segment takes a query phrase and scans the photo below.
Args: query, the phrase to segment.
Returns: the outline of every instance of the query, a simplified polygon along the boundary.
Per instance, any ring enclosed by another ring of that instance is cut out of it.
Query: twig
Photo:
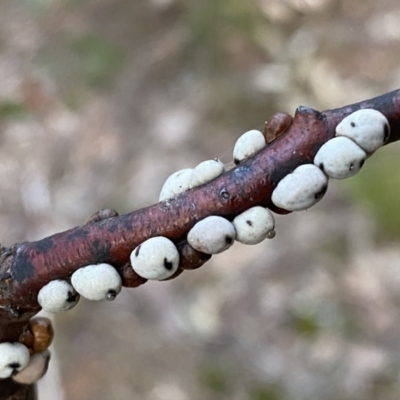
[[[384,113],[392,127],[389,143],[400,139],[400,89],[369,100],[337,109],[319,112],[307,107],[299,107],[296,111],[292,124],[285,133],[274,140],[262,151],[206,185],[190,190],[172,199],[120,216],[111,213],[92,219],[89,223],[35,242],[18,243],[8,248],[0,248],[0,337],[0,341],[18,341],[30,318],[41,309],[37,301],[38,290],[53,279],[68,279],[74,271],[86,265],[105,262],[115,266],[121,274],[125,286],[134,287],[147,281],[135,274],[129,264],[129,255],[134,248],[150,237],[165,236],[177,244],[181,257],[181,263],[177,275],[183,270],[197,268],[210,258],[192,249],[185,240],[187,233],[195,223],[210,215],[218,215],[230,219],[249,208],[257,205],[266,206],[277,212],[285,213],[271,204],[271,194],[280,180],[298,166],[312,162],[320,146],[335,135],[335,127],[344,117],[361,108],[372,108]],[[18,392],[23,389],[9,380],[0,381],[0,400],[17,398],[3,393]],[[32,391],[24,389],[26,396]],[[17,397],[27,399],[31,397]]]

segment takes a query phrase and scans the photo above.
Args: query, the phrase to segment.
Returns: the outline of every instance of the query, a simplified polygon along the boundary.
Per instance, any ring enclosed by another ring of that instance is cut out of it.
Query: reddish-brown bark
[[[68,279],[73,272],[84,265],[106,262],[115,266],[121,273],[125,285],[134,287],[146,282],[129,268],[129,253],[143,241],[154,236],[166,236],[177,244],[182,258],[180,269],[193,269],[203,264],[209,257],[195,251],[184,241],[187,233],[196,222],[210,215],[219,215],[230,219],[254,205],[268,206],[276,212],[285,212],[273,207],[270,200],[272,192],[281,179],[300,165],[311,163],[320,146],[334,136],[336,126],[344,117],[361,108],[373,108],[382,112],[389,120],[391,127],[390,143],[400,139],[400,89],[369,100],[337,109],[319,112],[307,107],[299,107],[289,128],[259,153],[206,185],[190,190],[170,200],[158,203],[125,215],[93,220],[89,223],[35,242],[26,242],[13,245],[0,261],[0,341],[17,340],[27,325],[29,319],[40,310],[37,300],[37,291],[51,280],[59,278]],[[6,381],[0,381],[0,393],[10,383]],[[8,398],[0,395],[0,400]]]

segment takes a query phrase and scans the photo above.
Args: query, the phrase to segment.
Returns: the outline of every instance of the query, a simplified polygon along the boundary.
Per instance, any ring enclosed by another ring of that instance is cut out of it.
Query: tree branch
[[[18,341],[30,318],[40,310],[36,295],[44,285],[55,279],[68,279],[74,271],[86,265],[105,262],[115,266],[121,274],[125,286],[135,287],[147,281],[135,273],[129,265],[129,257],[132,250],[148,238],[156,236],[165,236],[177,244],[181,257],[181,263],[177,275],[184,269],[194,269],[205,263],[210,257],[191,248],[185,240],[187,233],[195,223],[210,215],[218,215],[230,219],[249,208],[257,205],[266,206],[279,213],[286,213],[271,204],[271,194],[280,180],[302,164],[312,163],[315,155],[320,146],[335,135],[335,127],[344,117],[361,108],[372,108],[384,113],[392,127],[389,143],[400,139],[400,89],[366,101],[336,109],[319,112],[307,107],[298,107],[292,123],[285,133],[274,140],[262,151],[206,185],[190,190],[172,199],[133,212],[129,214],[91,221],[85,225],[33,242],[18,243],[8,248],[0,248],[0,341]],[[0,394],[4,391],[10,380],[0,381]],[[0,400],[8,398],[0,396]]]

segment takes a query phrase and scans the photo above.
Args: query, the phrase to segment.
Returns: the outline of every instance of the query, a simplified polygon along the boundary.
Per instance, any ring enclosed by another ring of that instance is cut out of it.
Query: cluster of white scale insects
[[[273,192],[271,199],[276,206],[290,211],[298,211],[306,209],[317,203],[323,196],[327,190],[329,178],[336,179],[344,179],[355,175],[362,167],[367,157],[387,142],[390,132],[389,122],[383,114],[373,109],[361,109],[344,118],[336,127],[336,136],[321,146],[314,159],[314,163],[300,166],[281,180]]]
[[[272,194],[272,201],[275,206],[290,211],[297,211],[307,209],[317,203],[327,190],[329,178],[336,179],[344,179],[356,174],[361,168],[365,160],[388,140],[390,132],[389,123],[383,114],[373,109],[361,109],[344,118],[336,127],[336,136],[321,146],[314,159],[314,163],[302,165],[284,177],[278,184]],[[194,225],[187,235],[187,241],[194,249],[207,254],[218,254],[232,246],[235,240],[244,244],[255,245],[267,238],[273,238],[275,234],[275,222],[270,210],[256,205],[237,216],[231,221],[220,216],[208,216]],[[38,301],[43,310],[52,313],[66,311],[75,306],[81,296],[90,300],[113,300],[122,289],[121,277],[115,268],[107,263],[83,266],[72,274],[70,281],[64,280],[54,280],[43,287],[38,294]],[[178,250],[174,242],[164,237],[153,237],[143,242],[131,252],[130,261],[133,269],[139,276],[151,280],[164,280],[174,275],[178,268],[180,259]],[[172,174],[166,181],[161,191],[159,201],[166,201],[186,191],[209,182],[225,172],[225,166],[218,160],[209,160],[201,163],[192,169],[188,168]],[[0,343],[0,378],[16,376],[29,365],[31,357],[27,348],[19,343]],[[233,158],[236,165],[257,153],[267,145],[263,134],[259,131],[251,130],[240,137],[234,146]]]

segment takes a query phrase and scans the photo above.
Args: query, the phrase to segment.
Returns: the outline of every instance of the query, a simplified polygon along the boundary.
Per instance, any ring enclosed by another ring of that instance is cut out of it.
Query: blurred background
[[[394,0],[18,0],[0,0],[0,240],[3,245],[38,239],[83,223],[95,211],[109,206],[123,214],[156,202],[164,180],[175,171],[217,156],[230,164],[235,140],[246,130],[263,127],[263,122],[278,110],[293,114],[297,105],[308,105],[321,110],[363,100],[400,87],[400,3]],[[305,212],[276,217],[276,238],[253,247],[235,244],[227,253],[216,256],[199,271],[186,272],[172,282],[152,282],[136,289],[124,290],[114,303],[92,303],[82,300],[74,310],[54,318],[56,333],[50,370],[40,384],[40,400],[107,400],[111,399],[176,400],[301,400],[400,399],[400,192],[399,145],[393,144],[373,155],[359,175],[347,181],[332,181],[323,202]]]

